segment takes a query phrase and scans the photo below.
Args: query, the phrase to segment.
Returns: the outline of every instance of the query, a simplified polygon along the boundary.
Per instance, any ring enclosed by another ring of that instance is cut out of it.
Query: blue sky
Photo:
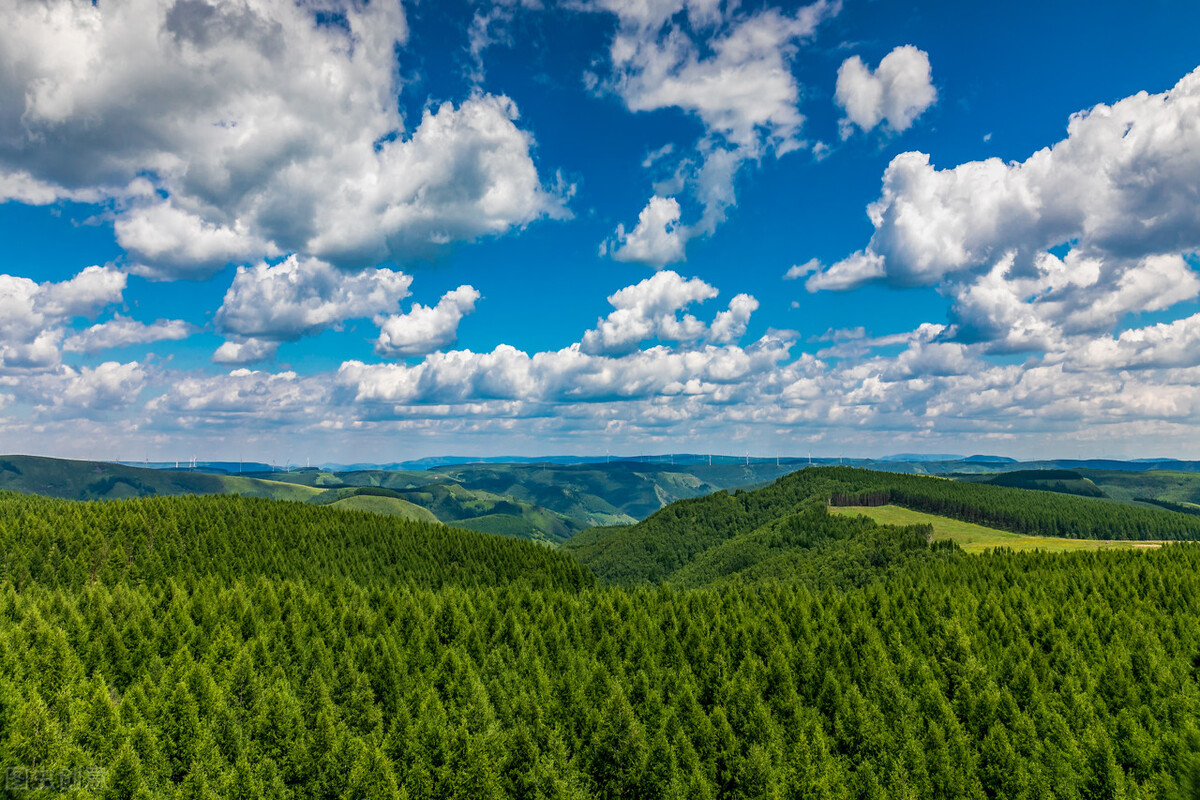
[[[133,0],[120,4],[48,0],[46,4],[2,3],[0,88],[0,226],[8,246],[0,274],[0,451],[101,458],[310,458],[314,461],[397,460],[434,454],[645,453],[677,451],[865,456],[910,451],[1046,456],[1193,456],[1200,441],[1200,274],[1200,59],[1194,43],[1200,8],[1187,2],[1010,4],[823,2],[808,5],[677,0],[307,3],[278,0]]]

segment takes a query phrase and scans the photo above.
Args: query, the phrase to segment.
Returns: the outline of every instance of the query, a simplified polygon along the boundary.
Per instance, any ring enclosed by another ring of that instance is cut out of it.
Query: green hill
[[[543,464],[473,464],[446,466],[427,471],[374,469],[333,473],[309,469],[228,475],[186,471],[148,469],[115,464],[17,456],[0,457],[0,489],[80,500],[110,499],[185,494],[232,494],[330,504],[382,513],[406,512],[414,519],[429,519],[404,506],[380,501],[356,500],[345,504],[337,501],[376,489],[384,496],[426,509],[438,520],[475,529],[558,544],[590,526],[631,524],[679,499],[702,496],[726,488],[764,484],[792,470],[794,466],[770,463],[695,465],[631,462],[567,465]]]
[[[343,579],[374,585],[402,582],[424,586],[498,584],[527,579],[540,584],[586,586],[592,577],[569,557],[538,545],[378,514],[338,510],[308,504],[226,496],[193,496],[82,503],[0,492],[0,551],[4,552],[0,580],[19,587],[32,583],[76,588],[97,581],[108,583],[151,583],[167,579],[192,580],[211,576],[223,580],[269,578],[301,580]]]
[[[668,581],[711,549],[796,513],[807,505],[874,506],[889,504],[1022,534],[1085,539],[1120,540],[1171,540],[1200,538],[1200,517],[1067,495],[897,473],[884,473],[845,467],[807,468],[756,491],[717,494],[673,504],[633,526],[588,530],[568,541],[567,547],[602,579],[619,584]]]
[[[397,491],[397,495],[433,511],[444,522],[463,522],[497,514],[519,517],[522,521],[510,524],[495,523],[507,529],[536,532],[535,536],[553,542],[592,526],[631,524],[680,499],[702,496],[724,489],[765,484],[795,469],[795,465],[767,463],[700,465],[678,465],[624,461],[620,462],[570,465],[552,464],[474,464],[443,466],[426,471],[400,470],[366,470],[332,473],[301,471],[289,473],[264,473],[258,476],[317,487],[372,487]],[[491,507],[500,499],[515,504],[498,512]]]
[[[413,504],[402,499],[390,497],[363,495],[353,495],[334,501],[328,505],[332,508],[343,510],[350,510],[395,516],[417,521],[432,523],[440,522],[436,516],[429,510]]]
[[[286,500],[306,501],[317,495],[320,490],[297,484],[242,476],[211,474],[201,472],[149,469],[104,462],[79,461],[18,455],[0,457],[0,491],[10,491],[76,500],[96,500],[121,499],[162,495],[205,494],[240,494],[246,496]]]
[[[1050,491],[1067,494],[1072,494],[1089,497],[1106,497],[1105,492],[1092,480],[1080,472],[1074,470],[1047,469],[1043,470],[1017,470],[1001,474],[978,481],[989,485]]]

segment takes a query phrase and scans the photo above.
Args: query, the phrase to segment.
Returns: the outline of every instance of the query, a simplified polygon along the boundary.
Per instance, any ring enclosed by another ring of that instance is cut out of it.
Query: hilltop
[[[861,517],[859,522],[830,516],[825,506],[878,506],[889,504],[1022,534],[1097,540],[1200,540],[1200,517],[1174,512],[1057,493],[845,467],[813,467],[783,477],[770,486],[751,491],[721,492],[700,498],[678,502],[633,525],[597,528],[581,533],[568,542],[567,547],[600,578],[620,585],[677,581],[687,585],[705,582],[697,576],[727,577],[744,571],[747,578],[769,573],[783,576],[796,569],[796,555],[818,542],[877,538],[877,546],[890,547],[902,534],[891,534]]]

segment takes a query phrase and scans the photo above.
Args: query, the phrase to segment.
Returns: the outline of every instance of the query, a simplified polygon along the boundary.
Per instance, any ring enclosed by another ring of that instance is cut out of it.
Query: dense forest
[[[100,798],[1038,798],[1191,798],[1200,790],[1200,546],[1182,543],[1151,552],[964,554],[950,543],[929,543],[927,528],[891,528],[824,511],[835,490],[859,500],[882,487],[815,471],[771,488],[672,505],[659,514],[689,523],[706,543],[655,585],[617,586],[550,546],[329,507],[232,497],[170,498],[84,503],[0,494],[0,537],[6,556],[0,583],[0,758],[10,796]],[[587,532],[583,550],[605,553],[604,540],[632,529]]]
[[[535,585],[579,587],[592,584],[592,575],[572,559],[549,548],[502,537],[484,536],[440,525],[363,512],[341,511],[309,504],[227,496],[158,497],[104,502],[77,502],[0,492],[0,579],[20,590],[31,584],[76,588],[97,582],[136,585],[170,579],[185,581],[210,577],[226,581],[255,578],[320,580],[345,579],[368,585],[406,583],[429,589],[447,585],[492,585],[520,578]]]

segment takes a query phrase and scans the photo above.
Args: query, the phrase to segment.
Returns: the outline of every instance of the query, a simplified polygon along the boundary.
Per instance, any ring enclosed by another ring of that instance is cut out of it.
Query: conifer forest
[[[844,468],[811,468],[761,488],[677,501],[636,525],[587,529],[561,547],[329,506],[231,496],[191,496],[84,502],[0,493],[0,751],[8,796],[36,798],[580,798],[1192,798],[1200,796],[1200,547],[1200,516],[1077,496]],[[1055,553],[1000,550],[970,556],[926,526],[891,527],[828,508],[885,503],[1027,534],[1166,541],[1161,547]]]

